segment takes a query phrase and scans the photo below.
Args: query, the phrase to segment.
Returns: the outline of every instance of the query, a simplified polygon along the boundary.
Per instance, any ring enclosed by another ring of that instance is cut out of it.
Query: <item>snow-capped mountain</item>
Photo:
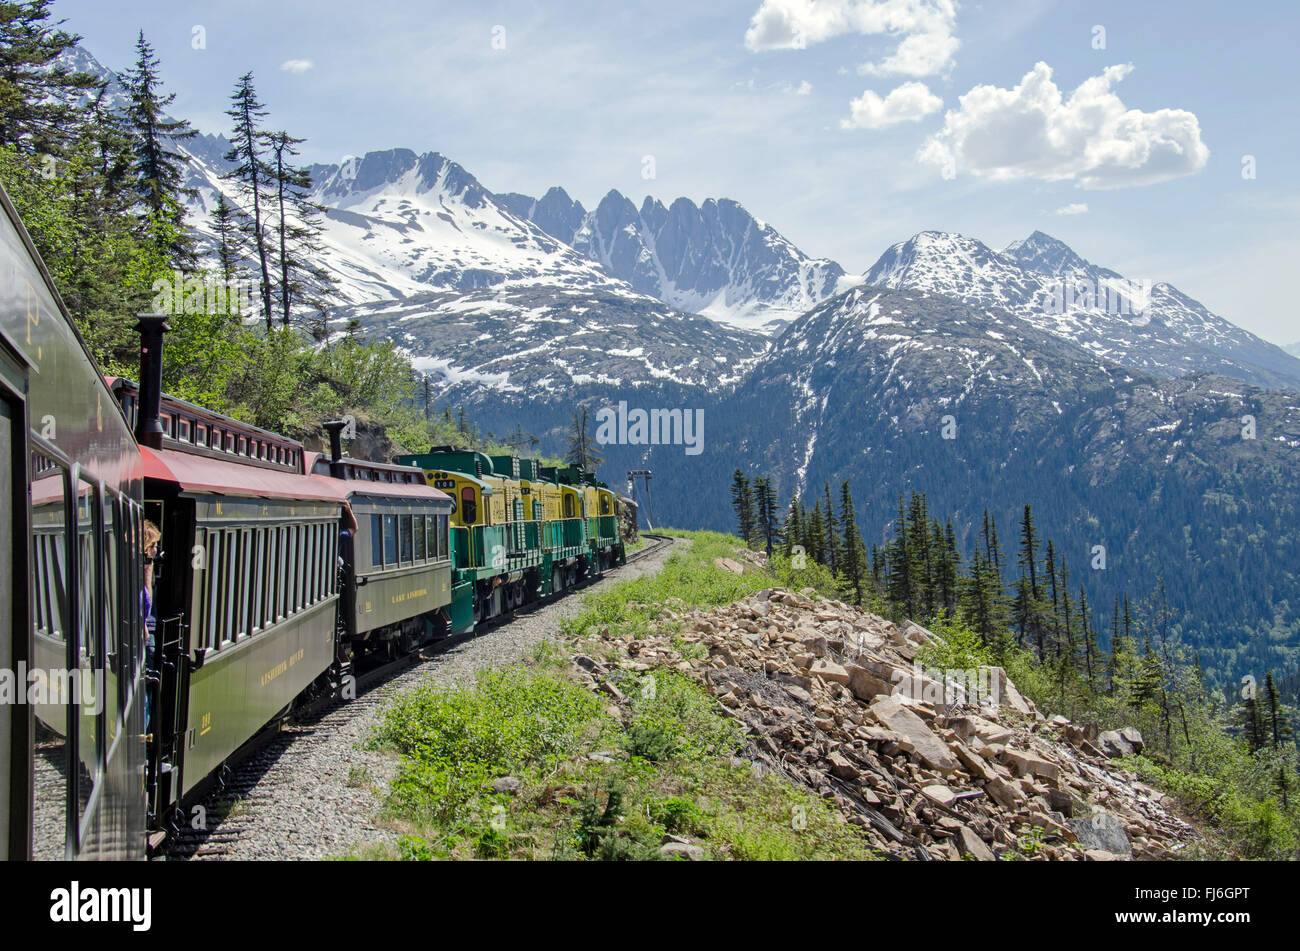
[[[1300,342],[1295,342],[1284,347],[1283,349],[1294,356],[1300,358]]]
[[[611,190],[590,213],[560,188],[552,188],[539,199],[512,193],[497,196],[502,204],[521,218],[527,218],[642,292],[680,309],[745,327],[774,332],[814,305],[858,283],[832,260],[810,258],[765,222],[752,216],[741,204],[729,199],[709,199],[698,205],[686,198],[678,198],[669,206],[647,195],[640,207],[616,190]]]
[[[946,295],[978,308],[1005,308],[1035,327],[1076,344],[1100,358],[1169,378],[1196,371],[1211,371],[1261,385],[1300,388],[1300,361],[1213,313],[1168,283],[1134,280],[1088,262],[1060,241],[1038,231],[998,252],[975,239],[955,234],[927,231],[889,248],[865,275],[866,284],[899,289],[910,289]]]
[[[556,396],[586,385],[711,387],[734,383],[766,344],[762,336],[674,309],[626,284],[536,225],[509,212],[463,167],[439,154],[393,149],[310,169],[315,187],[312,199],[325,208],[321,241],[324,264],[335,278],[342,302],[332,315],[337,328],[356,318],[367,332],[392,339],[411,354],[414,365],[432,378],[434,397],[465,399],[470,391],[493,399],[522,400],[541,389]],[[210,213],[219,192],[238,206],[244,201],[234,184],[224,179],[226,141],[203,135],[190,142],[190,184],[197,193],[189,212],[197,231],[210,237]]]

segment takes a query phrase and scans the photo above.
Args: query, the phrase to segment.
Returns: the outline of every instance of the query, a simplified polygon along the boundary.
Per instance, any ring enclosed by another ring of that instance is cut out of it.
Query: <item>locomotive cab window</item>
[[[472,525],[476,523],[477,519],[477,506],[475,498],[475,490],[470,486],[466,486],[461,489],[461,523],[467,525]]]

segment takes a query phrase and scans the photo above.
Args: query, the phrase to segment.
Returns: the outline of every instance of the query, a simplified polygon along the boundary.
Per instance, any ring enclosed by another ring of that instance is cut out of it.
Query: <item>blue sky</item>
[[[307,139],[304,157],[321,163],[389,146],[440,151],[463,165],[490,189],[538,194],[558,184],[591,209],[611,187],[634,197],[733,197],[812,255],[832,257],[853,273],[866,270],[888,245],[926,229],[962,232],[998,248],[1037,229],[1058,236],[1086,258],[1137,279],[1168,280],[1234,322],[1278,344],[1300,340],[1293,278],[1300,264],[1300,70],[1294,45],[1300,30],[1300,4],[1285,0],[1254,3],[1010,0],[711,0],[707,2],[575,2],[356,0],[224,0],[220,3],[55,0],[54,10],[106,66],[128,67],[136,30],[143,28],[161,57],[166,86],[179,95],[173,109],[204,131],[226,130],[225,104],[236,76],[252,68],[274,124]],[[1246,155],[1254,156],[1255,178],[1242,178]],[[646,156],[653,156],[654,179],[645,179]]]

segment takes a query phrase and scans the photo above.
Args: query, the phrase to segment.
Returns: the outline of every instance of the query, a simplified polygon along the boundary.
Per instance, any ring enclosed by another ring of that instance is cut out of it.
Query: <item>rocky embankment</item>
[[[668,604],[648,637],[610,636],[617,659],[576,658],[583,675],[620,699],[607,674],[672,666],[697,678],[748,729],[750,758],[835,801],[848,822],[859,825],[882,854],[913,859],[993,859],[1007,857],[1073,860],[1161,859],[1174,857],[1198,837],[1194,829],[1175,815],[1168,799],[1110,759],[1142,748],[1137,730],[1099,734],[1095,727],[1042,716],[998,667],[945,673],[918,665],[917,655],[935,636],[914,623],[904,627],[836,601],[778,588],[705,612]]]

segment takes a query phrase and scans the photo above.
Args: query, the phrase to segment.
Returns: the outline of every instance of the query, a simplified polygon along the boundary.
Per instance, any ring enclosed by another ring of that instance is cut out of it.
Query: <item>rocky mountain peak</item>
[[[1013,242],[1002,251],[1002,255],[1025,268],[1039,273],[1057,276],[1074,271],[1086,269],[1091,265],[1063,242],[1036,229],[1028,238]]]

